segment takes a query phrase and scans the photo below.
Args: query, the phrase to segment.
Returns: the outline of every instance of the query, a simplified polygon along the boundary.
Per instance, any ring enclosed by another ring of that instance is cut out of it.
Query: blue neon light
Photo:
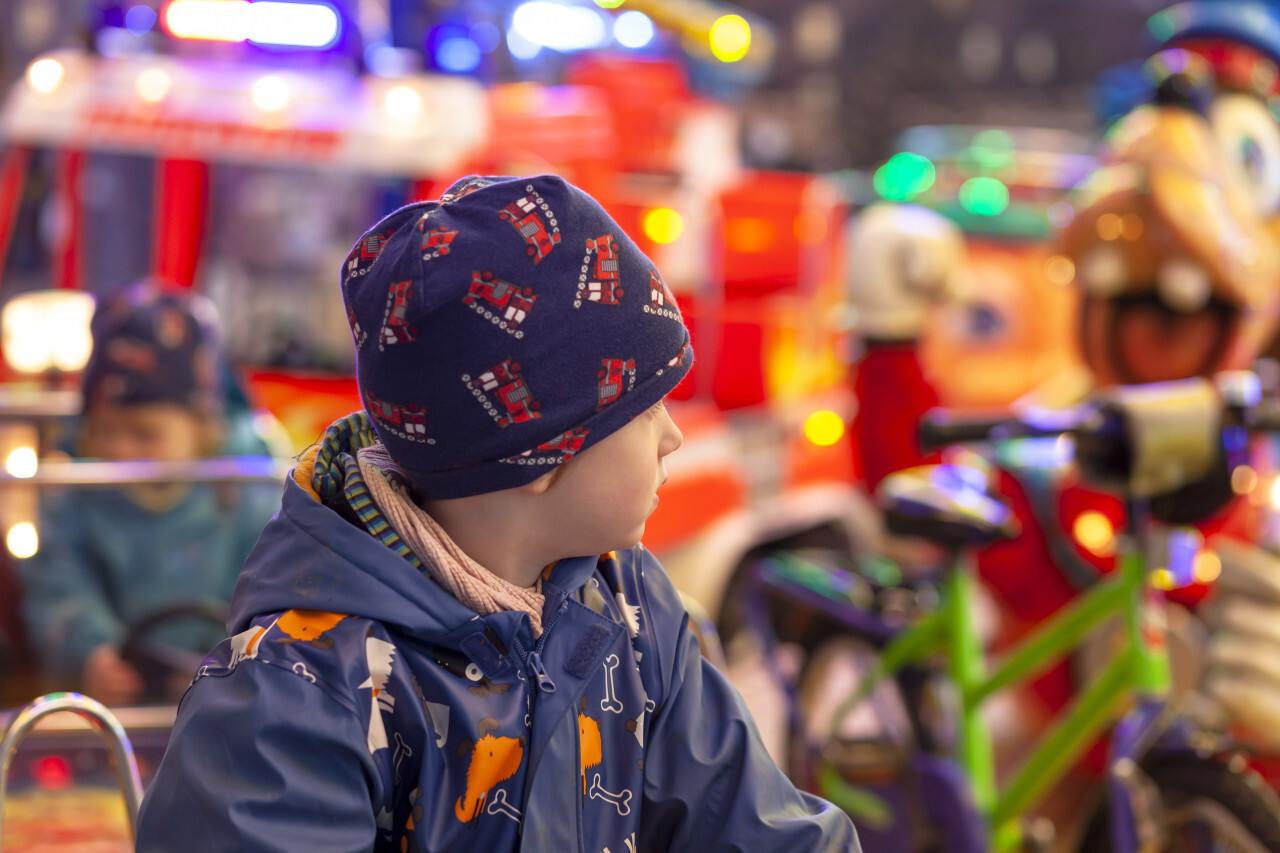
[[[452,36],[442,41],[436,52],[436,62],[442,70],[454,73],[468,73],[475,70],[479,66],[482,57],[480,47],[471,38],[464,36]]]

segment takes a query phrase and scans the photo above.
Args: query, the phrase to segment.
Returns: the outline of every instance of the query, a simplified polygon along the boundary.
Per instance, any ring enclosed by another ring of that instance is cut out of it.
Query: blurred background
[[[1087,132],[1094,130],[1093,93],[1103,69],[1144,57],[1143,29],[1148,17],[1166,5],[1154,0],[1037,0],[1028,3],[1011,0],[865,0],[861,2],[749,2],[735,5],[762,29],[768,27],[769,50],[749,72],[698,69],[709,91],[742,106],[744,154],[753,165],[824,170],[871,167],[884,158],[898,132],[918,124],[1038,125]],[[361,26],[360,34],[329,50],[332,62],[358,63],[388,45],[415,53],[409,67],[427,67],[491,81],[531,80],[546,83],[561,82],[570,52],[552,48],[530,57],[531,48],[511,48],[512,17],[520,3],[360,2],[333,2],[348,26]],[[22,76],[30,60],[47,51],[76,44],[108,50],[165,49],[163,24],[138,10],[126,21],[130,8],[159,10],[159,4],[115,5],[77,0],[7,0],[0,9],[0,70],[7,85]],[[589,49],[633,50],[645,54],[678,52],[682,35],[660,25],[652,41],[603,28]],[[697,4],[657,4],[668,17],[691,16]],[[449,41],[450,32],[471,42]]]
[[[0,704],[12,708],[49,689],[80,689],[121,710],[147,775],[163,752],[176,701],[205,651],[225,634],[221,622],[240,561],[278,502],[282,477],[331,422],[361,407],[338,273],[379,248],[351,242],[384,214],[472,174],[559,173],[597,197],[663,272],[648,294],[653,311],[678,311],[690,329],[698,360],[670,403],[685,440],[644,537],[686,596],[705,651],[747,694],[775,759],[810,788],[794,739],[858,658],[830,648],[849,628],[751,586],[766,562],[806,554],[810,592],[857,605],[899,627],[937,607],[936,556],[885,534],[873,490],[890,471],[926,460],[914,438],[918,416],[936,404],[970,412],[1078,400],[1094,386],[1181,379],[1267,363],[1278,310],[1269,273],[1280,201],[1280,127],[1275,120],[1280,24],[1268,4],[1195,2],[1171,16],[1162,0],[456,0],[0,0],[0,671]],[[1013,444],[977,467],[1024,518],[1033,552],[991,550],[982,636],[992,649],[1010,644],[1114,568],[1125,509],[1113,494],[1082,495],[1059,442]],[[54,727],[15,764],[15,837],[32,846],[58,826],[67,839],[128,840],[104,758],[72,723]],[[1166,150],[1188,155],[1194,185],[1170,208],[1095,204],[1122,183],[1105,170],[1119,160],[1144,170]],[[1027,751],[1024,738],[1072,696],[1075,663],[1038,681],[1033,701],[1001,719],[1001,773]],[[1261,461],[1230,471],[1227,494],[1256,516],[1280,502],[1274,463]],[[1124,124],[1155,100],[1213,125],[1144,142],[1152,124]],[[1196,571],[1181,581],[1191,611],[1227,566],[1204,537]],[[1069,814],[1097,784],[1096,764],[1045,813]],[[1226,526],[1273,558],[1275,524],[1251,517],[1252,528]],[[85,820],[65,826],[50,817],[70,789]],[[476,293],[494,315],[518,310],[506,293]],[[451,233],[423,232],[424,257],[447,249]],[[1280,710],[1280,686],[1256,706]]]

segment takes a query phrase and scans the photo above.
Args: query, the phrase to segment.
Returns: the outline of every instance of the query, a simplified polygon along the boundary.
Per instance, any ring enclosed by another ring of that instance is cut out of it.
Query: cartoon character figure
[[[1165,37],[1145,69],[1155,88],[1151,98],[1119,116],[1109,131],[1101,166],[1074,200],[1073,217],[1057,237],[1058,265],[1068,270],[1083,297],[1077,326],[1088,376],[1074,379],[1066,396],[1061,383],[1033,394],[1028,402],[1067,406],[1095,387],[1172,380],[1246,367],[1268,352],[1280,321],[1280,127],[1266,106],[1278,91],[1276,65],[1280,60],[1280,13],[1265,5],[1196,1],[1158,13],[1150,30]],[[1199,563],[1220,572],[1211,606],[1197,607],[1213,575],[1205,572],[1190,588],[1170,592],[1171,599],[1191,607],[1214,635],[1207,649],[1199,650],[1209,665],[1198,671],[1194,658],[1178,652],[1196,646],[1174,641],[1175,684],[1204,691],[1218,701],[1230,719],[1273,748],[1280,748],[1280,684],[1230,650],[1247,645],[1255,661],[1280,649],[1251,627],[1270,623],[1256,608],[1280,615],[1280,595],[1260,593],[1275,586],[1266,576],[1280,574],[1280,561],[1256,545],[1262,534],[1269,450],[1257,441],[1253,476],[1213,518],[1197,524],[1212,558]],[[1125,510],[1115,499],[1080,483],[1070,465],[1010,464],[999,472],[998,489],[1023,521],[1023,536],[983,550],[978,570],[1004,616],[997,644],[1014,642],[1115,565],[1115,538]],[[862,411],[894,412],[903,400],[926,399],[933,391],[918,370],[898,373],[860,390]],[[881,311],[888,331],[902,318],[918,320],[925,303],[905,287],[882,295],[863,295],[868,308]],[[1045,673],[1034,685],[1034,697],[1043,712],[1054,712],[1074,696],[1075,678],[1066,664]],[[869,481],[892,443],[869,441],[861,447]],[[891,335],[908,359],[913,358],[920,324]],[[893,468],[917,464],[909,447],[894,454]],[[850,249],[852,269],[870,257]]]
[[[516,737],[499,736],[493,733],[499,727],[496,719],[489,717],[479,721],[477,732],[480,739],[473,744],[469,739],[462,740],[458,746],[459,758],[470,754],[465,790],[455,803],[455,816],[460,821],[474,826],[484,812],[484,807],[490,790],[513,776],[517,771],[523,758],[526,740],[523,734]]]
[[[1263,4],[1195,2],[1176,5],[1152,17],[1149,29],[1165,39],[1144,70],[1156,86],[1154,104],[1140,105],[1118,119],[1109,133],[1108,161],[1085,187],[1073,221],[1063,231],[1061,245],[1082,291],[1081,348],[1098,385],[1155,382],[1251,367],[1260,356],[1273,355],[1280,318],[1280,125],[1270,107],[1279,91],[1280,11]],[[1212,699],[1242,736],[1274,752],[1280,751],[1280,678],[1257,663],[1280,653],[1280,645],[1262,628],[1280,617],[1280,599],[1270,578],[1280,575],[1280,563],[1268,547],[1266,486],[1275,468],[1274,446],[1259,438],[1245,478],[1233,480],[1231,502],[1197,527],[1205,538],[1205,567],[1192,586],[1169,595],[1192,608],[1212,636],[1206,649],[1193,643],[1172,646],[1175,677]],[[1091,508],[1076,494],[1074,517],[1065,517],[1051,535],[1071,545],[1083,570],[1110,571],[1114,558],[1075,532]],[[1191,502],[1213,491],[1203,484],[1186,495]],[[1207,606],[1198,605],[1210,582],[1216,590]],[[1062,494],[1081,490],[1068,482]]]
[[[858,322],[864,350],[856,366],[855,393],[865,417],[859,417],[849,435],[862,455],[862,473],[869,491],[888,473],[925,462],[915,436],[919,417],[939,403],[939,396],[927,379],[920,361],[920,339],[929,307],[944,298],[958,296],[964,243],[959,227],[942,215],[919,205],[882,203],[866,207],[850,225],[846,236],[848,263],[846,274],[847,293],[858,312]],[[891,400],[893,405],[876,405]]]

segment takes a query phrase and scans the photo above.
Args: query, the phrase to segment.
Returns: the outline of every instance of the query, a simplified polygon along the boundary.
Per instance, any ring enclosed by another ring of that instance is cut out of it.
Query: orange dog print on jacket
[[[276,625],[286,636],[274,640],[279,643],[290,644],[294,642],[308,642],[317,648],[326,649],[333,647],[333,638],[322,636],[348,615],[322,611],[293,609],[288,611],[280,616]]]
[[[455,815],[461,822],[475,822],[483,813],[489,790],[514,775],[522,761],[525,742],[523,734],[517,738],[495,735],[491,733],[499,726],[495,718],[487,717],[479,721],[478,731],[480,738],[473,746],[470,741],[465,739],[458,744],[458,756],[471,752],[471,758],[467,772],[465,793],[455,803]]]
[[[602,749],[601,738],[598,721],[580,712],[578,716],[580,743],[580,764],[582,776],[582,790],[584,795],[588,792],[585,779],[587,769],[599,765],[602,761]],[[580,704],[584,708],[586,703],[585,697]]]

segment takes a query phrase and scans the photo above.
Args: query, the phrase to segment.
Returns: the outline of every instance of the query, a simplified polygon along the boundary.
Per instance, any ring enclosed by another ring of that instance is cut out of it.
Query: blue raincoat
[[[208,657],[181,703],[170,745],[141,809],[138,851],[529,851],[607,853],[646,851],[856,851],[860,848],[848,817],[825,801],[796,790],[770,759],[740,697],[723,676],[701,658],[678,595],[659,563],[640,546],[624,553],[561,560],[544,575],[544,633],[535,641],[527,613],[475,614],[403,557],[289,480],[278,516],[268,525],[246,564],[234,596],[230,636]]]

